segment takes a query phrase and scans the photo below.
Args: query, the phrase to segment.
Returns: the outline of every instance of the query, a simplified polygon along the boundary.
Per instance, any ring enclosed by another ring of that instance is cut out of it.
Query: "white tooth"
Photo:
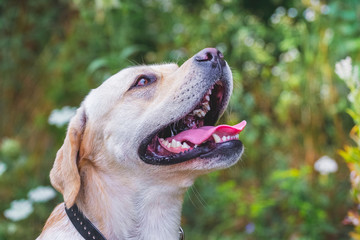
[[[203,118],[206,114],[206,111],[205,113],[202,109],[201,111],[201,115]]]
[[[194,148],[197,148],[197,145],[194,145]]]
[[[227,140],[226,136],[223,136],[222,139],[222,141],[226,141]]]
[[[164,139],[163,138],[159,138],[159,140],[162,144],[164,141]]]
[[[210,101],[210,98],[207,94],[205,98],[207,101]]]
[[[185,142],[182,144],[182,148],[183,148],[187,149],[191,147]]]
[[[231,137],[229,136],[227,136],[227,140],[231,140]]]
[[[195,115],[201,118],[202,116],[202,112],[201,114],[202,110],[198,109],[197,109],[193,111],[194,115]]]
[[[212,135],[214,139],[215,143],[217,143],[221,142],[221,138],[216,134],[215,133],[213,134]]]
[[[172,147],[171,143],[170,143],[167,141],[166,140],[165,144],[168,148]]]
[[[196,113],[195,114],[195,115],[201,118],[202,117],[200,111],[198,109]]]
[[[239,139],[239,135],[235,135],[235,139]]]
[[[210,109],[209,102],[205,102],[202,104],[208,112]]]
[[[208,91],[210,96],[211,92],[212,94],[212,89],[211,89]]]
[[[171,143],[171,146],[175,148],[176,147],[180,147],[181,145],[181,143],[180,142],[175,140],[174,138]]]

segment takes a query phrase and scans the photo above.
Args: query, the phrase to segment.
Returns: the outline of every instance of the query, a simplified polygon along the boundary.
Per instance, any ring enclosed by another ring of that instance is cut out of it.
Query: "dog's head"
[[[238,161],[243,151],[242,143],[238,139],[238,135],[246,125],[245,121],[232,127],[225,125],[213,127],[227,106],[233,88],[231,71],[222,54],[218,50],[209,48],[201,51],[187,61],[179,67],[175,64],[168,64],[145,66],[139,66],[127,68],[112,76],[96,89],[92,90],[83,102],[76,115],[70,122],[66,138],[62,147],[58,152],[51,174],[52,183],[64,196],[66,203],[70,206],[74,203],[80,184],[79,166],[82,160],[91,161],[93,165],[102,170],[111,169],[120,169],[142,175],[150,174],[159,177],[173,175],[177,173],[193,178],[198,175],[216,169],[229,167]],[[68,183],[76,186],[67,189]]]

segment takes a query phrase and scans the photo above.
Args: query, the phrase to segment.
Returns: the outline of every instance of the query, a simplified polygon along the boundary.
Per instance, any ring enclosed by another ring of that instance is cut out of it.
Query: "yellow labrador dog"
[[[88,94],[70,122],[64,143],[58,152],[50,176],[52,185],[63,194],[64,202],[56,207],[50,216],[38,239],[64,240],[71,239],[92,239],[175,240],[181,238],[179,232],[183,197],[185,192],[199,175],[218,169],[227,168],[238,161],[243,151],[243,145],[238,139],[238,135],[246,125],[245,121],[233,126],[224,125],[214,126],[227,105],[233,88],[231,71],[221,52],[213,48],[208,48],[201,51],[180,66],[169,64],[131,67],[118,72]]]

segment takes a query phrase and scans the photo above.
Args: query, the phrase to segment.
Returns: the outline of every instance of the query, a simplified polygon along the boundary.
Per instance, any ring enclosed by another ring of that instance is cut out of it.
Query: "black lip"
[[[139,150],[139,156],[145,163],[153,165],[172,165],[181,163],[192,159],[199,158],[205,159],[210,158],[217,155],[225,156],[234,154],[234,151],[242,152],[243,148],[242,142],[238,140],[232,140],[227,142],[219,143],[211,143],[209,142],[187,152],[172,155],[164,157],[165,156],[146,156],[145,152],[147,144],[143,149],[141,147]]]

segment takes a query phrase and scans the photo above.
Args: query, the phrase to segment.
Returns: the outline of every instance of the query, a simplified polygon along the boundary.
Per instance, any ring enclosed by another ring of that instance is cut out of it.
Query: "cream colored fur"
[[[163,123],[168,123],[190,112],[203,95],[202,89],[206,87],[206,71],[195,64],[192,58],[179,67],[175,64],[169,64],[131,67],[123,70],[111,77],[96,89],[92,90],[82,103],[69,125],[66,137],[63,145],[57,154],[55,162],[50,174],[52,185],[63,194],[65,203],[70,208],[75,202],[80,209],[104,235],[107,239],[168,240],[178,240],[178,230],[180,225],[183,196],[188,187],[192,185],[196,177],[213,170],[227,167],[235,163],[240,158],[239,154],[225,161],[220,161],[219,156],[205,160],[199,158],[169,166],[157,166],[147,164],[140,160],[137,152],[140,142]],[[38,239],[42,240],[49,239],[53,240],[82,239],[69,220],[64,210],[64,204],[60,204],[54,209]],[[153,73],[158,77],[158,81],[144,88],[128,90],[138,75]],[[233,90],[230,68],[226,65],[224,72],[229,82],[229,91]],[[180,96],[187,101],[180,101]]]

